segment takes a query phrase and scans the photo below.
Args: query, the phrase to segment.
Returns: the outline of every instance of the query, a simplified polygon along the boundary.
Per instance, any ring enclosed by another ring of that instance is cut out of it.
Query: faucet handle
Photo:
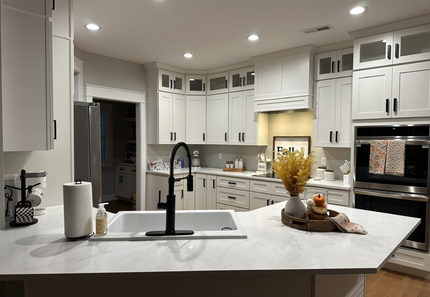
[[[161,200],[161,189],[159,192],[159,197],[157,205],[157,209],[167,209],[167,203],[162,203]]]

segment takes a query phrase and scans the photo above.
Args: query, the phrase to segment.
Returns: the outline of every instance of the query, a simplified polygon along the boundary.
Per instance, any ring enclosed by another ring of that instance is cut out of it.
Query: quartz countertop
[[[84,275],[117,275],[128,273],[149,275],[153,274],[174,272],[245,273],[272,272],[311,274],[339,274],[376,273],[388,260],[419,223],[420,219],[373,212],[333,205],[330,208],[348,215],[351,221],[360,224],[368,231],[368,235],[363,235],[335,232],[305,232],[282,225],[281,214],[284,202],[252,211],[237,214],[247,234],[248,239],[180,240],[138,241],[105,241],[97,242],[85,240],[77,241],[67,240],[64,235],[63,206],[47,207],[47,215],[37,217],[40,221],[32,226],[0,230],[0,280],[25,279],[29,277]]]
[[[220,168],[198,167],[192,167],[192,173],[197,173],[213,175],[221,176],[225,176],[239,178],[243,178],[263,181],[270,182],[277,182],[282,183],[281,179],[275,178],[269,178],[262,176],[253,176],[257,173],[254,171],[246,171],[240,172],[224,171]],[[350,190],[351,186],[343,183],[343,180],[326,181],[322,180],[318,181],[311,178],[307,184],[308,186],[342,190]],[[168,176],[170,175],[170,171],[153,171],[147,170],[147,174],[163,175]],[[189,174],[189,168],[183,168],[181,169],[175,169],[174,172],[175,175],[184,174]]]

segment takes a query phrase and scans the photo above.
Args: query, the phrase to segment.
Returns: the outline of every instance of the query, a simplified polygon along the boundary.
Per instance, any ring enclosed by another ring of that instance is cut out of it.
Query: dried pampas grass
[[[276,158],[271,162],[273,169],[276,174],[282,181],[286,189],[291,196],[297,196],[304,191],[304,188],[311,174],[312,166],[314,163],[315,165],[313,153],[312,151],[305,159],[304,154],[304,148],[302,147],[300,151],[291,152],[291,151],[285,149],[281,152],[276,153]]]

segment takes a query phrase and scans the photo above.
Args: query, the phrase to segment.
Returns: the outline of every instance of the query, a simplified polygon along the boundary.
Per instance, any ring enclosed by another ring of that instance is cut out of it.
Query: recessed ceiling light
[[[257,35],[255,34],[253,34],[247,37],[247,39],[251,41],[255,41],[259,39],[260,37]]]
[[[193,56],[194,55],[190,53],[186,53],[182,55],[187,58],[192,58]]]
[[[100,28],[98,25],[94,24],[87,24],[85,27],[90,30],[96,31],[100,29]]]
[[[367,7],[362,6],[358,6],[356,7],[355,7],[350,10],[349,9],[349,14],[354,15],[356,15],[364,13],[367,9]]]

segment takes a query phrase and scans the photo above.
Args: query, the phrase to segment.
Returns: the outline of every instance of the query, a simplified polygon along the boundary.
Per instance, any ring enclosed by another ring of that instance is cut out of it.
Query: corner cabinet
[[[186,144],[206,144],[206,96],[186,96],[186,117],[185,121],[186,131]]]
[[[228,93],[224,94],[213,95],[207,96],[207,140],[206,144],[228,144],[228,140],[229,118],[228,116],[229,112],[229,94]]]
[[[185,96],[183,95],[169,93],[159,92],[158,97],[158,124],[157,122],[158,130],[158,144],[173,144],[185,141]]]
[[[362,70],[353,72],[352,120],[371,119],[398,118],[419,117],[426,117],[430,116],[430,91],[429,87],[430,81],[430,62],[421,62],[390,67]]]
[[[53,116],[52,39],[52,25],[51,21],[52,9],[52,4],[50,0],[24,0],[20,1],[2,0],[1,6],[2,80],[3,141],[3,151],[39,151],[52,149],[55,135]]]
[[[206,75],[186,75],[186,94],[189,95],[206,95]]]
[[[313,147],[351,147],[351,137],[352,133],[351,122],[352,81],[351,76],[345,78],[333,79],[316,82],[315,95],[314,117],[313,124]]]
[[[223,73],[219,73],[207,75],[207,80],[208,84],[207,89],[207,93],[208,95],[215,94],[227,93],[229,91],[228,86],[228,81],[229,73],[227,72],[221,72]]]

